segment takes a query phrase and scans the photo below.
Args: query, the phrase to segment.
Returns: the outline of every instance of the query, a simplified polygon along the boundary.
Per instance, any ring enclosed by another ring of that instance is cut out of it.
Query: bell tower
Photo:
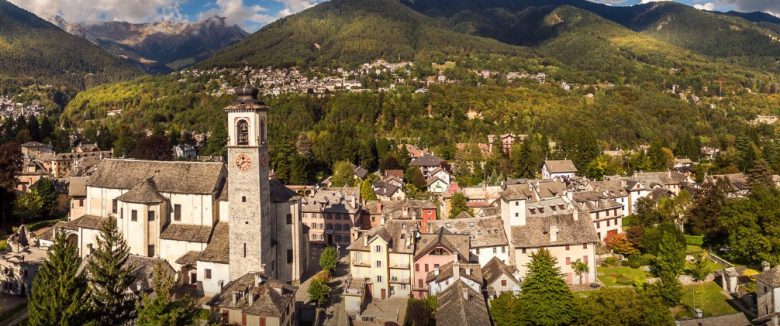
[[[271,237],[269,183],[268,176],[267,115],[268,107],[257,98],[259,90],[251,85],[250,76],[251,71],[248,66],[244,71],[245,79],[245,86],[235,89],[236,99],[226,109],[228,122],[227,167],[228,172],[229,230],[229,247],[230,280],[234,280],[250,272],[262,272],[274,278],[275,271],[266,270],[266,267],[272,268],[275,257],[272,249]]]

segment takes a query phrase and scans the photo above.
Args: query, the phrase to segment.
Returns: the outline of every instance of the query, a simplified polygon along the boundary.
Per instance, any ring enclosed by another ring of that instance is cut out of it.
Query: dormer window
[[[531,213],[532,214],[536,214],[536,212],[535,208],[531,208],[529,209]]]
[[[249,129],[248,124],[246,120],[240,120],[237,124],[236,128],[237,138],[237,145],[248,145],[249,143]]]

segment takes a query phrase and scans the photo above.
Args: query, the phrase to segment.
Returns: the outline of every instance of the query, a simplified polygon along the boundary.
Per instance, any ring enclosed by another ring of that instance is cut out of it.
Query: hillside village
[[[703,182],[696,183],[691,159],[677,158],[669,171],[644,172],[587,179],[571,160],[545,160],[534,178],[506,179],[498,183],[460,186],[454,172],[474,168],[453,166],[425,148],[403,143],[397,147],[409,156],[408,168],[371,171],[352,165],[344,176],[335,174],[314,185],[282,185],[268,167],[267,142],[268,107],[256,99],[261,90],[251,86],[252,72],[245,70],[245,85],[230,91],[236,98],[225,110],[236,128],[229,128],[227,161],[155,161],[118,158],[94,144],[79,144],[69,153],[55,153],[50,145],[34,142],[21,144],[22,170],[17,172],[17,192],[37,191],[47,179],[56,186],[56,210],[68,217],[36,230],[21,225],[9,239],[5,254],[0,259],[3,294],[29,299],[35,276],[57,234],[63,232],[85,260],[89,258],[104,222],[115,223],[131,250],[127,263],[140,287],[129,289],[139,295],[153,290],[148,278],[155,264],[162,263],[175,280],[177,291],[194,296],[201,307],[222,323],[237,324],[248,320],[285,325],[314,322],[335,325],[402,324],[410,302],[436,296],[435,323],[443,325],[486,325],[501,317],[491,314],[491,303],[504,295],[521,295],[535,257],[541,252],[549,254],[563,282],[576,293],[633,282],[651,282],[651,273],[635,280],[605,272],[617,263],[641,271],[626,244],[626,231],[637,224],[636,218],[681,197],[701,193],[716,184],[725,184],[730,197],[748,197],[755,180],[746,174],[708,175]],[[765,272],[753,274],[760,285],[756,294],[745,293],[746,270],[698,247],[714,269],[707,270],[705,279],[725,294],[740,304],[736,305],[757,322],[776,317],[773,306],[762,306],[780,286],[773,281],[778,268],[765,267]],[[334,247],[339,256],[336,269],[328,276],[331,289],[325,313],[312,317],[306,291],[321,277],[320,256]],[[489,135],[484,145],[476,146],[489,156],[494,150],[508,153],[515,144],[527,141],[526,134]],[[408,170],[424,179],[424,188],[410,192]],[[685,275],[677,275],[684,286],[697,284]],[[674,220],[673,228],[679,233],[686,221]],[[685,255],[688,262],[699,259],[695,250]],[[770,177],[771,187],[780,185],[780,176]],[[695,309],[693,319],[703,312]],[[613,151],[604,155],[623,155]],[[648,151],[641,147],[631,151]]]

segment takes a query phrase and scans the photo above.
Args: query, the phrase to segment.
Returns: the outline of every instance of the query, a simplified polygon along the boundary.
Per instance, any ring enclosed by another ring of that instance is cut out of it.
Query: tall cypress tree
[[[528,266],[528,275],[522,286],[522,293],[520,297],[520,304],[527,322],[534,325],[570,325],[576,320],[576,305],[574,297],[561,275],[556,265],[556,259],[544,248],[531,255],[532,259]]]
[[[86,317],[85,313],[86,308],[82,298],[87,295],[87,281],[85,275],[78,271],[82,261],[75,245],[66,241],[65,232],[57,232],[54,243],[49,249],[47,258],[35,275],[29,306],[29,325],[82,325]]]
[[[126,293],[132,283],[133,278],[125,264],[129,255],[129,248],[116,226],[116,220],[112,215],[101,223],[100,233],[97,239],[97,246],[89,260],[87,268],[89,273],[90,297],[89,297],[94,320],[98,325],[123,325],[132,319],[134,314],[135,297]]]

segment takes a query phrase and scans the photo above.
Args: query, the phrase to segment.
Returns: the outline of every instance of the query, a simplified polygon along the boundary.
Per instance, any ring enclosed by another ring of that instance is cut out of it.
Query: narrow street
[[[349,271],[348,254],[341,252],[339,262],[329,283],[332,290],[325,311],[321,317],[319,325],[339,325],[339,311],[341,311],[342,296],[344,283]],[[305,277],[305,281],[300,284],[295,297],[301,317],[300,325],[311,325],[311,321],[315,318],[314,304],[309,302],[308,288],[313,278],[319,272],[318,255],[313,252],[311,259],[310,268]]]

